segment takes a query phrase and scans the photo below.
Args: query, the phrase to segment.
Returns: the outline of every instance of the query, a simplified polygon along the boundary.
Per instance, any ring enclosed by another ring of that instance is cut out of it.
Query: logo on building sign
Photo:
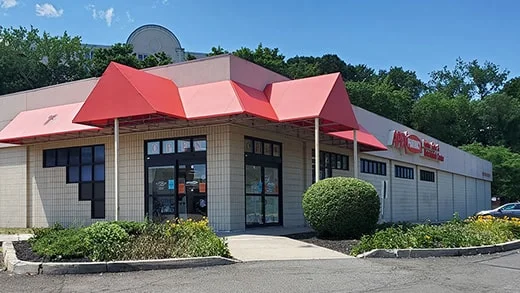
[[[416,135],[405,132],[394,130],[390,131],[390,139],[389,144],[395,148],[403,150],[407,153],[415,154],[419,154],[427,158],[432,159],[439,161],[444,161],[444,157],[440,153],[440,148],[438,144],[421,139]]]

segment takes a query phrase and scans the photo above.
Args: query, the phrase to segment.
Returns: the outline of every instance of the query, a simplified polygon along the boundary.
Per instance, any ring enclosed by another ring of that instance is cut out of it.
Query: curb
[[[173,259],[143,260],[122,261],[102,262],[86,262],[66,263],[36,262],[22,261],[17,258],[13,244],[10,242],[3,242],[2,244],[4,263],[8,271],[17,274],[28,274],[32,275],[43,274],[53,275],[70,274],[87,274],[91,273],[124,272],[149,270],[172,269],[217,266],[238,263],[239,261],[218,256],[210,257],[179,258]]]
[[[489,254],[509,251],[512,250],[520,249],[520,240],[516,240],[500,244],[492,245],[470,247],[454,248],[439,248],[425,249],[421,248],[403,249],[376,249],[357,255],[357,258],[416,258],[439,257],[462,256],[467,256],[483,254]]]

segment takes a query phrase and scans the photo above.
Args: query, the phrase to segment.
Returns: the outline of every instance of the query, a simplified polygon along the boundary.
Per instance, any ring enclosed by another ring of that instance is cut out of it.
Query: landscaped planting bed
[[[58,225],[50,228],[34,229],[35,236],[27,241],[14,242],[18,259],[32,261],[52,261],[56,262],[65,261],[101,261],[157,259],[214,256],[231,257],[225,241],[214,234],[207,221],[178,220],[174,222],[159,223],[147,222],[142,223],[134,222],[99,222],[87,227],[69,228],[64,228]]]
[[[357,255],[375,249],[397,249],[420,248],[452,248],[467,247],[499,244],[518,239],[520,239],[520,219],[514,218],[496,218],[489,216],[480,216],[478,217],[471,217],[465,220],[461,220],[456,217],[449,222],[439,225],[422,224],[416,225],[397,225],[378,230],[373,234],[363,236],[360,241],[351,251],[351,255]]]

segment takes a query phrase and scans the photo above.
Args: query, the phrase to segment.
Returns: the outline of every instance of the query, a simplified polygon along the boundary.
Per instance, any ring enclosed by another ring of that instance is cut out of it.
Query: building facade
[[[286,227],[306,226],[301,201],[305,189],[313,183],[317,171],[320,178],[336,176],[357,177],[372,183],[378,191],[382,203],[381,221],[446,221],[456,213],[464,217],[491,206],[492,164],[407,127],[350,104],[341,76],[337,74],[292,80],[235,56],[223,55],[204,59],[141,70],[112,63],[103,76],[4,96],[0,97],[0,220],[0,227],[46,227],[57,222],[67,225],[117,219],[141,221],[147,217],[158,220],[207,217],[216,231],[239,231],[251,227],[279,225]]]
[[[139,27],[132,32],[126,41],[126,44],[130,44],[134,47],[134,52],[139,60],[144,60],[147,56],[162,52],[164,52],[171,57],[174,63],[182,62],[188,59],[189,54],[197,59],[206,58],[208,54],[197,52],[188,52],[182,47],[178,38],[168,29],[162,26],[153,24],[148,24]],[[110,46],[93,44],[86,44],[86,46],[93,49],[103,48],[110,48]],[[94,49],[92,50],[88,57],[92,58]]]

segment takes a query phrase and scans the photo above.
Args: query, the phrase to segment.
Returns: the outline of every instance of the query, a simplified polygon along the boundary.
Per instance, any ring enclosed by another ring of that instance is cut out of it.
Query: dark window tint
[[[94,184],[94,188],[93,199],[94,199],[98,200],[105,199],[105,183],[103,182],[95,182]]]
[[[412,168],[401,166],[396,165],[395,168],[395,177],[399,178],[408,179],[414,179],[414,169]]]
[[[105,179],[105,171],[104,164],[99,164],[94,166],[94,181],[104,181]]]
[[[57,166],[63,167],[68,165],[68,149],[58,149],[57,152]]]
[[[365,159],[361,159],[360,162],[360,172],[363,173],[378,175],[382,176],[386,176],[386,163],[382,162],[374,161]]]
[[[93,200],[91,203],[92,214],[91,217],[95,219],[100,219],[105,218],[105,202],[104,200],[102,201]]]
[[[56,155],[57,157],[56,150],[54,149],[50,150],[45,150],[44,153],[44,167],[55,167],[56,165]]]
[[[81,168],[81,181],[84,182],[92,181],[92,165],[83,165]]]
[[[97,163],[104,163],[105,161],[105,150],[104,146],[95,146],[94,149],[94,162]]]
[[[69,165],[79,165],[80,163],[80,148],[70,148],[69,151]]]
[[[207,143],[205,138],[195,138],[197,139],[193,139],[193,149],[195,152],[202,151],[206,151],[207,149]]]
[[[66,169],[68,169],[67,174],[67,183],[78,183],[80,180],[80,167],[78,166],[70,166]]]
[[[82,147],[81,150],[81,163],[84,164],[91,164],[93,160],[92,147]]]
[[[422,181],[435,182],[435,173],[430,171],[422,170],[420,170],[420,180]]]
[[[79,200],[82,201],[92,200],[93,196],[93,187],[92,183],[80,183],[79,196]]]

